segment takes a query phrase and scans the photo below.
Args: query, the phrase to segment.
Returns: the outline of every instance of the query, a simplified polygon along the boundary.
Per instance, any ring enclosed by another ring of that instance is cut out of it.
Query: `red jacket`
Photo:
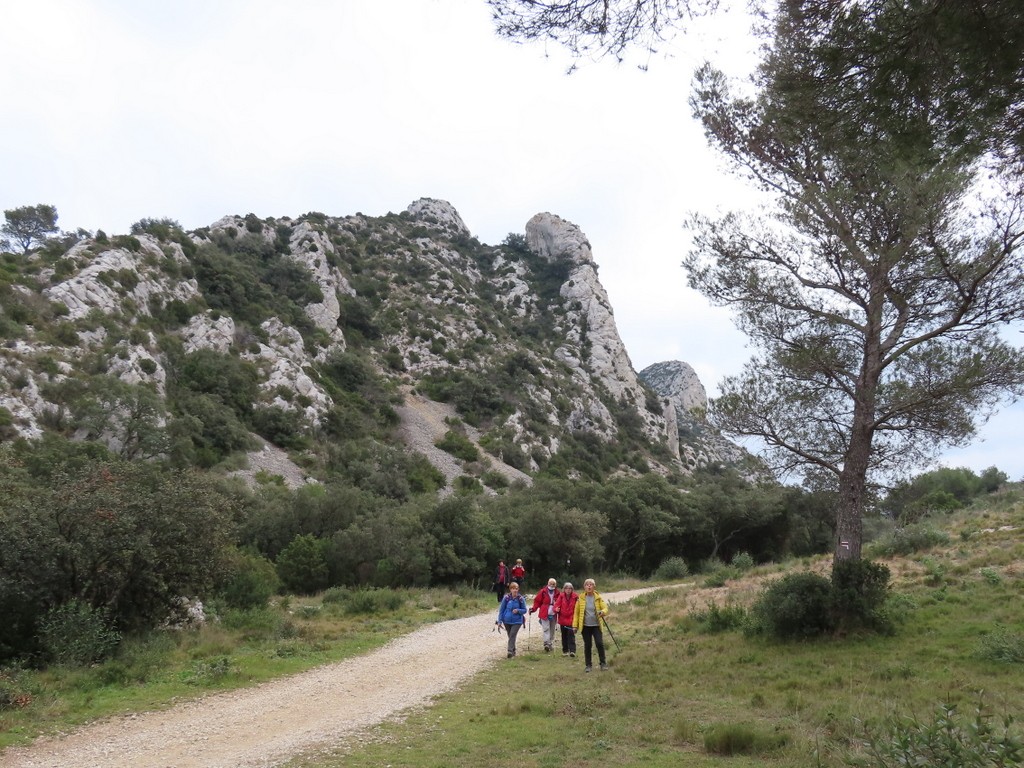
[[[549,612],[548,608],[554,604],[551,596],[550,596],[548,587],[545,583],[544,587],[535,594],[530,612],[531,614],[539,611],[540,618],[545,620],[549,618]],[[559,594],[557,587],[554,591],[554,600],[556,600]]]
[[[567,593],[560,591],[557,596],[555,602],[555,608],[560,626],[573,626],[575,607],[580,595],[574,591]]]

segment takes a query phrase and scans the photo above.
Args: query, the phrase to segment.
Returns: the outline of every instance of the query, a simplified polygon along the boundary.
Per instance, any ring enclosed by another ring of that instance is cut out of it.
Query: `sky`
[[[41,203],[57,206],[60,227],[120,234],[141,218],[173,218],[188,230],[208,225],[228,214],[284,217],[319,211],[332,216],[397,213],[422,196],[449,201],[482,243],[497,244],[539,212],[551,212],[578,225],[587,236],[635,370],[669,359],[690,363],[712,397],[722,376],[738,373],[751,352],[727,313],[688,288],[681,264],[690,244],[684,224],[690,213],[714,214],[753,205],[756,198],[709,147],[687,104],[693,69],[706,59],[738,78],[754,69],[757,45],[742,14],[722,14],[644,59],[586,61],[569,76],[570,57],[555,45],[516,45],[498,38],[483,0],[0,0],[1,93],[0,210]],[[1024,451],[1015,450],[1024,426],[1024,406],[1016,405],[992,417],[972,447],[943,455],[942,464],[982,470],[995,464],[1014,480],[1024,478]]]

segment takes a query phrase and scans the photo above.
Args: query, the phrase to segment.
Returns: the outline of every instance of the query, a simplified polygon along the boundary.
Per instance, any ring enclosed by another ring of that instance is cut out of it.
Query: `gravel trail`
[[[346,744],[372,727],[413,707],[427,705],[433,697],[448,691],[505,656],[505,635],[494,631],[494,611],[470,617],[431,624],[402,637],[371,653],[243,690],[211,695],[161,711],[132,714],[95,722],[65,736],[40,738],[26,747],[10,748],[0,753],[2,768],[242,768],[276,766],[305,751]],[[611,602],[622,602],[649,590],[641,589],[603,595]],[[444,663],[457,648],[459,664]]]

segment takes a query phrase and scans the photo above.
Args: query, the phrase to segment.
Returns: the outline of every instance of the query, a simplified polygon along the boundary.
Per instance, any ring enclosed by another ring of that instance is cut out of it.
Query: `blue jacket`
[[[510,594],[506,594],[502,599],[498,609],[497,620],[504,624],[524,624],[527,612],[527,604],[525,598],[521,595],[513,599]],[[518,613],[513,613],[514,609]]]

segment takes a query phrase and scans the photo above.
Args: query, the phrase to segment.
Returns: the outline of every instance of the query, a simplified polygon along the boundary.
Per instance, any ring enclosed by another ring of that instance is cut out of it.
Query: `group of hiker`
[[[597,590],[594,579],[585,579],[583,594],[576,592],[572,583],[566,582],[559,590],[556,579],[549,578],[546,585],[537,591],[529,608],[523,590],[525,571],[521,558],[509,569],[503,561],[499,561],[494,584],[499,604],[495,625],[507,633],[507,659],[515,658],[517,634],[532,614],[538,613],[545,653],[554,650],[556,626],[560,632],[562,656],[576,658],[576,633],[580,633],[584,642],[585,672],[592,672],[592,649],[596,646],[601,671],[608,669],[601,625],[608,613],[608,606]]]

